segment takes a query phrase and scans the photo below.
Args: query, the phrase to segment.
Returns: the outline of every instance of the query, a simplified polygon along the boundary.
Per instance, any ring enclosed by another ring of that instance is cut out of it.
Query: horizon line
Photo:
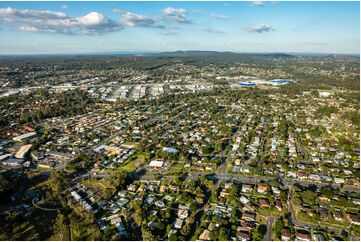
[[[183,52],[208,52],[221,53],[244,54],[278,54],[301,55],[356,55],[360,56],[360,52],[356,53],[350,53],[344,52],[346,53],[334,52],[318,52],[306,51],[302,52],[282,51],[254,51],[250,52],[244,51],[236,52],[238,51],[216,50],[177,50],[173,51],[101,51],[73,52],[67,52],[63,53],[59,52],[32,53],[12,53],[0,54],[1,58],[3,56],[9,57],[8,56],[53,56],[55,55],[60,56],[89,55],[125,55],[156,54],[170,53]]]

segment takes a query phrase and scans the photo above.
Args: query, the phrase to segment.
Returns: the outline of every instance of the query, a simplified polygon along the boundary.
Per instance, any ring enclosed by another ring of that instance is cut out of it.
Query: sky
[[[105,1],[91,2],[0,2],[0,54],[92,53],[97,52],[156,52],[184,50],[226,51],[255,53],[260,52],[279,52],[336,53],[359,54],[360,50],[360,5],[359,1],[351,2],[288,2],[278,1],[266,2],[260,1],[238,2],[165,2],[109,2]]]

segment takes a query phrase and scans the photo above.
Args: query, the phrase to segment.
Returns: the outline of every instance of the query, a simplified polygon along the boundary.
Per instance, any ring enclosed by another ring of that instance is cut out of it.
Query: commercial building
[[[30,133],[26,133],[13,138],[13,140],[20,142],[24,141],[25,140],[33,138],[37,136],[37,133],[35,132],[28,132]]]
[[[28,145],[21,146],[21,147],[17,153],[16,152],[15,157],[21,159],[25,157],[25,156],[28,152],[32,146],[32,144],[28,144]]]
[[[153,169],[159,169],[163,168],[164,164],[164,161],[163,161],[154,160],[150,162],[148,166],[148,168]]]

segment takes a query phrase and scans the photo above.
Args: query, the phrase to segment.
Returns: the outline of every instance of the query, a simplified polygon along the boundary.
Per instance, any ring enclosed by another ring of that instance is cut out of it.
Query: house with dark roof
[[[283,228],[281,232],[281,238],[283,241],[287,241],[291,240],[292,234],[291,235],[291,230],[288,228]]]
[[[311,238],[311,234],[309,232],[305,231],[298,231],[296,234],[296,239],[298,240],[305,241],[309,241],[313,238]]]
[[[333,214],[333,216],[335,219],[335,220],[339,221],[343,221],[344,220],[343,216],[341,212],[337,210],[335,210]]]
[[[244,211],[246,212],[243,212],[241,219],[248,221],[253,221],[255,220],[256,214],[250,212]]]
[[[270,205],[270,203],[268,199],[266,198],[260,198],[259,201],[261,207],[269,207]]]
[[[237,231],[236,235],[239,240],[244,241],[249,241],[251,238],[251,236],[249,232],[245,231]]]
[[[283,208],[282,201],[280,199],[276,199],[275,202],[275,206],[280,212]]]
[[[350,221],[352,225],[353,224],[360,225],[360,215],[351,213],[347,213],[347,217]]]
[[[321,220],[326,220],[330,217],[329,216],[328,210],[324,209],[323,209],[319,211],[319,215]]]

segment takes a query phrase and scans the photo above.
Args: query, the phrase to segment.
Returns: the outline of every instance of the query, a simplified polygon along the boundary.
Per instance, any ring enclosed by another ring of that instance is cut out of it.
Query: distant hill
[[[152,54],[145,54],[148,56],[152,56],[173,57],[200,57],[219,56],[226,57],[226,56],[230,57],[251,56],[268,57],[273,58],[290,57],[294,57],[294,55],[283,53],[240,53],[225,51],[226,52],[218,51],[175,51],[173,52],[164,52]]]
[[[27,54],[18,54],[14,55],[6,54],[4,55],[0,54],[0,59],[7,58],[35,58],[33,57],[39,58],[60,57],[65,58],[100,56],[110,56],[133,57],[185,57],[204,58],[208,57],[227,58],[253,57],[268,58],[281,58],[306,57],[343,57],[341,56],[350,57],[354,57],[358,58],[361,56],[358,54],[341,54],[323,53],[301,52],[267,52],[259,53],[245,52],[217,51],[202,51],[198,50],[190,51],[180,51],[168,52],[162,52],[156,51],[152,52],[136,51],[121,51],[99,52],[70,53],[49,53]]]

